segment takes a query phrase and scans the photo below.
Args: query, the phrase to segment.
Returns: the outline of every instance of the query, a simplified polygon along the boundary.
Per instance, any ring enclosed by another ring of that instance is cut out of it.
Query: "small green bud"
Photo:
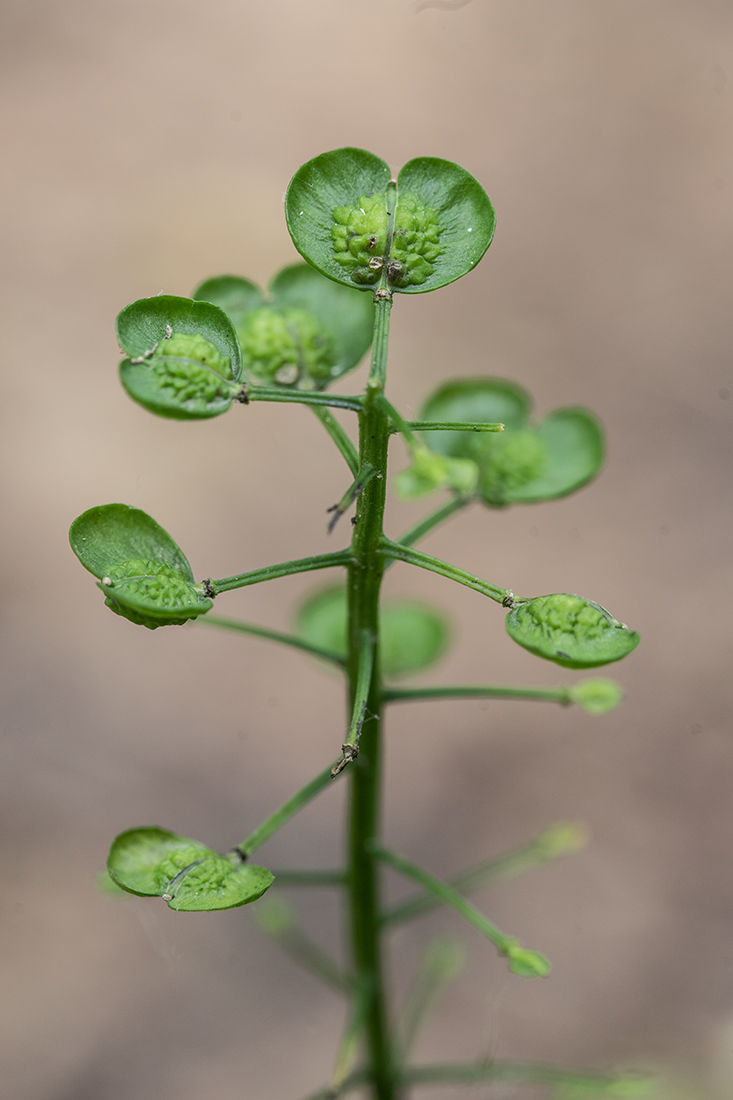
[[[547,958],[539,953],[522,948],[515,941],[511,941],[502,952],[508,960],[509,970],[513,973],[527,978],[548,976],[551,970],[551,964]]]
[[[601,678],[595,678],[582,681],[570,689],[570,698],[589,713],[598,715],[606,713],[619,705],[623,698],[623,691],[617,683],[609,679]]]
[[[586,827],[580,823],[566,822],[559,822],[550,826],[537,837],[534,845],[548,858],[571,853],[584,847],[588,840],[588,833]]]
[[[420,446],[412,450],[413,465],[395,476],[394,487],[398,495],[404,499],[414,499],[445,487],[468,496],[475,488],[478,475],[478,469],[475,463],[469,459],[457,459],[443,456]]]

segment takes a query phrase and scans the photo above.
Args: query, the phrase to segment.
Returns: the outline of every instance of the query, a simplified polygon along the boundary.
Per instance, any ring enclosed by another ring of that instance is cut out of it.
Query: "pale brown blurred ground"
[[[328,548],[324,510],[344,491],[343,471],[307,410],[259,405],[198,426],[157,420],[132,404],[117,385],[113,316],[127,301],[160,291],[185,294],[203,277],[230,270],[262,281],[294,258],[280,199],[296,166],[319,152],[350,143],[372,149],[396,167],[417,154],[454,158],[483,181],[498,210],[497,240],[477,273],[436,295],[399,300],[395,310],[389,392],[409,410],[444,376],[485,372],[511,376],[534,392],[540,413],[559,404],[589,404],[608,426],[609,464],[597,484],[559,504],[461,516],[425,546],[520,592],[578,591],[598,600],[643,633],[643,646],[615,672],[628,691],[624,708],[602,719],[540,706],[472,703],[398,708],[390,719],[386,832],[394,845],[442,874],[524,840],[554,819],[583,819],[594,837],[586,852],[479,897],[498,924],[554,960],[549,982],[511,980],[483,942],[448,916],[427,919],[414,931],[458,930],[473,960],[424,1039],[422,1057],[522,1056],[601,1065],[705,1064],[713,1047],[730,1057],[733,1010],[733,745],[730,726],[731,268],[733,17],[729,0],[475,0],[469,3],[357,0],[175,0],[6,0],[2,5],[2,298],[4,525],[2,811],[3,1094],[22,1100],[296,1100],[327,1078],[341,1021],[341,1005],[254,933],[245,911],[189,918],[139,900],[117,904],[95,892],[92,879],[121,828],[154,822],[227,848],[333,755],[343,729],[339,682],[297,655],[197,627],[146,632],[111,616],[65,543],[70,519],[91,505],[119,499],[150,511],[186,549],[198,576],[219,575]],[[471,593],[405,569],[390,574],[389,588],[434,595],[456,620],[457,649],[431,678],[555,683],[565,677],[504,638],[501,613]],[[342,791],[332,791],[261,851],[263,863],[319,866],[338,860]],[[235,595],[220,610],[283,626],[308,580],[290,579]],[[302,897],[306,920],[326,944],[339,938],[331,898]],[[396,987],[415,958],[414,940],[396,937]],[[422,507],[390,506],[390,530],[397,533]],[[471,1099],[519,1095],[486,1087],[461,1092]]]

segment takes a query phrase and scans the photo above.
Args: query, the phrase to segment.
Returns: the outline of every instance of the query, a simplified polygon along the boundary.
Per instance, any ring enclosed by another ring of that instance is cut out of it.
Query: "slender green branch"
[[[398,1022],[399,1050],[402,1063],[406,1062],[428,1014],[442,990],[459,975],[465,962],[465,952],[461,942],[451,937],[439,936],[431,940],[426,949],[414,982],[409,990]]]
[[[403,421],[404,427],[394,426],[390,428],[391,434],[404,431],[405,427],[411,431],[461,431],[484,432],[501,432],[505,427],[503,423],[465,422]]]
[[[318,555],[269,566],[219,580],[208,580],[203,584],[207,596],[213,597],[223,592],[294,574],[338,566],[348,566],[351,559],[350,550]]]
[[[582,848],[587,839],[587,833],[580,824],[569,822],[560,822],[549,827],[527,844],[502,855],[483,862],[447,880],[449,886],[462,894],[470,893],[493,882],[511,877],[536,868],[553,859],[569,854]],[[414,895],[384,911],[382,919],[384,926],[395,925],[429,912],[443,904],[443,899],[430,892]]]
[[[381,553],[388,559],[405,562],[436,573],[472,589],[509,608],[514,607],[514,593],[509,589],[503,589],[440,559],[416,550],[392,542],[385,538],[383,540]]]
[[[397,544],[404,547],[411,546],[448,518],[471,503],[473,498],[456,494],[447,503],[442,505],[410,528],[397,540]],[[392,563],[387,564],[387,569]]]
[[[363,984],[356,986],[352,994],[351,1008],[337,1053],[330,1086],[332,1096],[338,1096],[343,1085],[347,1079],[352,1065],[355,1059],[363,1032],[370,1005],[372,991],[367,985]]]
[[[285,403],[298,403],[306,405],[340,408],[358,412],[362,409],[363,402],[361,396],[348,396],[282,388],[258,386],[247,384],[241,391],[240,401],[245,404],[256,401],[261,401]]]
[[[351,721],[346,740],[342,746],[342,756],[332,769],[332,777],[336,776],[350,763],[358,757],[360,738],[366,714],[368,698],[371,690],[375,649],[375,637],[368,629],[361,632],[358,660],[357,680],[353,700]]]
[[[399,433],[403,435],[411,451],[418,447],[423,446],[420,442],[414,435],[410,425],[401,415],[394,405],[388,400],[384,394],[380,394],[380,402],[387,413],[392,423],[390,424],[388,429],[390,434]]]
[[[397,1076],[397,1084],[405,1086],[423,1086],[466,1085],[497,1081],[506,1083],[535,1085],[573,1089],[596,1100],[649,1096],[654,1079],[638,1074],[604,1074],[539,1063],[487,1060],[473,1062],[428,1064],[405,1069]],[[327,1088],[312,1094],[306,1100],[334,1100],[353,1091],[370,1080],[367,1069],[360,1069],[349,1075],[337,1093]]]
[[[320,405],[311,405],[312,410],[326,429],[338,448],[348,465],[353,475],[356,476],[358,472],[358,453],[352,441],[338,420],[329,412],[327,407]]]
[[[328,1086],[308,1096],[305,1100],[338,1100],[338,1098],[345,1095],[370,1082],[372,1079],[370,1072],[365,1068],[361,1068],[348,1075],[336,1091],[332,1086]]]
[[[336,962],[298,926],[289,906],[281,900],[269,897],[252,908],[252,914],[259,928],[279,945],[293,960],[320,980],[341,994],[351,995],[355,984]]]
[[[563,705],[570,705],[573,701],[569,687],[547,688],[531,688],[507,686],[491,686],[487,685],[471,686],[448,685],[411,689],[385,689],[383,693],[383,701],[388,703],[393,702],[451,699],[494,698],[545,701],[553,702]]]
[[[367,463],[357,475],[354,481],[338,503],[326,511],[334,513],[328,525],[328,534],[332,533],[339,519],[357,499],[371,479],[379,474],[374,467]]]
[[[298,791],[263,822],[253,832],[237,849],[245,859],[252,855],[258,848],[325,788],[331,783],[333,767],[329,766]]]
[[[487,938],[501,955],[507,958],[510,970],[522,976],[547,976],[551,966],[546,959],[537,953],[521,948],[517,941],[503,933],[478,910],[451,886],[418,866],[373,841],[369,846],[376,857],[394,870],[419,883],[443,902],[453,908]]]
[[[293,870],[279,870],[273,872],[278,886],[293,887],[323,887],[330,886],[341,887],[347,884],[347,877],[345,871],[331,870],[311,870],[307,871]]]
[[[615,1075],[595,1073],[539,1063],[500,1061],[491,1059],[476,1062],[433,1064],[410,1068],[401,1077],[405,1084],[423,1086],[474,1084],[491,1081],[500,1081],[510,1083],[575,1087],[579,1094],[592,1096],[594,1100],[601,1100],[605,1093],[608,1097],[640,1097],[648,1094],[652,1080],[637,1074]]]
[[[345,667],[345,660],[342,655],[315,645],[296,636],[247,623],[243,621],[207,614],[195,620],[197,624],[201,623],[258,637],[304,651],[322,659],[329,661],[341,667]]]

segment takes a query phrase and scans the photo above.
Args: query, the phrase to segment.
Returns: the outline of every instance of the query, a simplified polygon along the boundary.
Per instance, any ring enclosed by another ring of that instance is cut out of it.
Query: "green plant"
[[[475,501],[493,509],[547,500],[570,493],[594,477],[603,462],[603,437],[595,416],[581,408],[559,409],[531,425],[529,396],[511,381],[476,377],[449,381],[428,398],[419,421],[406,421],[385,397],[389,321],[394,295],[431,292],[475,268],[492,241],[495,217],[490,201],[476,180],[456,164],[427,157],[408,162],[395,181],[384,161],[359,149],[341,149],[319,156],[299,169],[288,188],[284,206],[292,240],[306,261],[278,273],[265,296],[252,282],[231,275],[205,281],[189,299],[161,296],[133,302],[118,317],[122,384],[143,407],[164,416],[188,419],[219,416],[236,403],[295,402],[312,407],[350,469],[350,483],[333,512],[329,529],[356,503],[351,543],[343,549],[197,584],[183,551],[151,517],[132,507],[114,503],[85,511],[71,526],[71,545],[84,566],[94,574],[112,612],[151,629],[197,619],[299,648],[339,667],[347,678],[351,703],[338,756],[244,840],[225,854],[156,826],[132,829],[115,838],[107,866],[114,884],[137,895],[161,897],[177,911],[218,910],[255,902],[275,882],[339,887],[347,898],[352,958],[348,974],[300,931],[292,913],[276,896],[254,907],[259,925],[321,978],[348,996],[350,1007],[331,1082],[318,1096],[334,1098],[366,1084],[378,1100],[394,1100],[412,1086],[503,1080],[547,1085],[557,1098],[628,1096],[643,1092],[644,1081],[542,1065],[500,1062],[412,1066],[408,1054],[429,1002],[460,967],[460,953],[452,942],[432,943],[400,1019],[394,1021],[385,1000],[382,943],[391,928],[437,905],[450,906],[480,931],[521,978],[544,977],[551,970],[547,958],[500,931],[465,896],[479,885],[532,867],[575,849],[584,840],[577,826],[556,824],[524,847],[443,881],[382,845],[380,835],[382,713],[387,705],[416,699],[478,697],[545,700],[602,714],[620,702],[620,688],[599,677],[552,689],[490,685],[399,688],[393,679],[431,666],[448,644],[443,617],[416,600],[379,606],[384,571],[399,561],[444,575],[504,608],[508,635],[521,646],[568,669],[593,668],[618,660],[636,648],[639,636],[593,601],[565,593],[526,598],[414,548],[414,543],[448,517]],[[271,872],[249,862],[262,843],[345,771],[350,783],[344,870]],[[290,574],[325,569],[344,569],[347,582],[316,591],[300,608],[293,635],[212,615],[213,601],[228,591]],[[383,533],[389,439],[401,434],[411,462],[395,479],[396,492],[407,499],[448,489],[450,499],[395,541]],[[421,891],[386,911],[381,903],[380,872],[386,866],[417,883]],[[365,390],[354,397],[328,394],[327,385],[357,365],[372,344],[371,366]],[[334,407],[356,415],[359,447],[330,411]]]

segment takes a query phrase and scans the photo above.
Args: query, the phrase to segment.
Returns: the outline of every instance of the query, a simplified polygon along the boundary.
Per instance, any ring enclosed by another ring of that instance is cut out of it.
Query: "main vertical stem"
[[[380,935],[379,867],[367,847],[367,841],[378,836],[380,819],[381,775],[381,691],[378,655],[376,651],[358,757],[351,765],[351,798],[349,810],[349,874],[350,916],[353,959],[357,981],[369,992],[370,1001],[366,1021],[366,1037],[373,1092],[375,1100],[396,1100],[386,1006]],[[359,469],[370,463],[377,472],[359,497],[352,546],[352,560],[348,572],[349,641],[348,667],[352,707],[355,695],[359,662],[359,647],[366,637],[378,641],[379,594],[385,560],[378,552],[383,531],[389,427],[388,415],[378,401],[384,387],[391,295],[375,301],[375,329],[371,369],[360,420]]]

